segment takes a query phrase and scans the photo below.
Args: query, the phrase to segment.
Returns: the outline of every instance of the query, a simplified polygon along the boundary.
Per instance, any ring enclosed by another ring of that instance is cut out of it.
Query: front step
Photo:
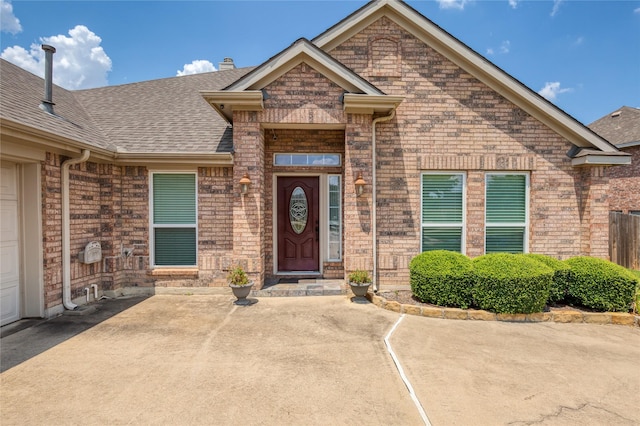
[[[257,297],[289,297],[312,296],[342,295],[347,293],[347,287],[344,280],[307,279],[301,279],[296,283],[279,283],[271,285],[266,285],[260,290],[253,290],[250,296]]]

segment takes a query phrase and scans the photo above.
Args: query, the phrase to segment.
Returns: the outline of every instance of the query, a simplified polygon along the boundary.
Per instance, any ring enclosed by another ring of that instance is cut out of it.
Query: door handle
[[[316,240],[317,242],[319,239],[319,222],[316,218],[315,224]]]

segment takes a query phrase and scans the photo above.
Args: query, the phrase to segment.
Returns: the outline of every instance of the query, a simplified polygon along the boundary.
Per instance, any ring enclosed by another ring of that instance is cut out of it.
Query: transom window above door
[[[274,156],[274,165],[279,166],[310,166],[314,167],[341,166],[341,154],[326,154],[310,153],[306,154],[290,153],[276,153]]]

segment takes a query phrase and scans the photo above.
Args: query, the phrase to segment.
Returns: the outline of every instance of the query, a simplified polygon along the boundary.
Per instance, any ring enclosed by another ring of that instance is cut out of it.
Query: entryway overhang
[[[200,92],[203,98],[229,123],[233,123],[233,111],[262,111],[264,107],[264,101],[269,98],[269,94],[265,88],[271,83],[300,64],[306,64],[343,89],[342,99],[345,111],[349,113],[380,114],[387,114],[403,101],[403,97],[387,95],[379,89],[306,39],[301,38],[290,46],[235,82],[222,90],[212,91],[204,90]]]
[[[343,102],[345,112],[349,113],[366,114],[372,114],[377,113],[384,114],[388,114],[398,106],[405,98],[401,96],[381,95],[355,94],[350,93],[345,93]]]

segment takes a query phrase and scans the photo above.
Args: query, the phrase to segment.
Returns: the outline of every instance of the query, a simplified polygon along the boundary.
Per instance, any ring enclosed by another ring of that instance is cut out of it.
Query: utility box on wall
[[[89,264],[99,262],[102,260],[102,255],[101,246],[100,242],[92,241],[86,245],[84,250],[80,252],[78,256],[81,263]]]

